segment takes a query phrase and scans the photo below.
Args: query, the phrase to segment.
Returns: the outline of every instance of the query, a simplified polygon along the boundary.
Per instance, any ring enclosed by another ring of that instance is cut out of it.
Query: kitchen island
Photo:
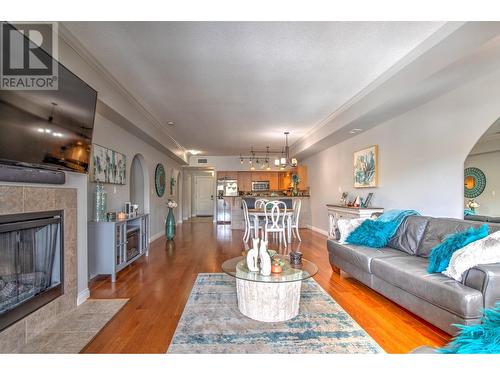
[[[299,228],[309,228],[311,224],[310,196],[297,196],[293,197],[285,196],[281,196],[261,195],[259,196],[246,196],[224,197],[225,200],[230,204],[231,216],[231,229],[244,230],[244,220],[242,202],[242,198],[250,198],[274,200],[284,199],[301,200],[302,202],[301,210],[299,218]]]

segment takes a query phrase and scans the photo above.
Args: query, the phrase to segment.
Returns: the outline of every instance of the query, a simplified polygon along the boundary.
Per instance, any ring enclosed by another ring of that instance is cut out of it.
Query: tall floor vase
[[[176,228],[175,218],[174,216],[173,209],[169,207],[169,211],[166,219],[165,230],[167,240],[173,240],[175,236]]]

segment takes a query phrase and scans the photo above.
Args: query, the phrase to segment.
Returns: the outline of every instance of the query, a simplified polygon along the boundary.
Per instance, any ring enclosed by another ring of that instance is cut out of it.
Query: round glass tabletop
[[[249,281],[269,283],[280,283],[301,281],[309,278],[315,275],[318,271],[318,267],[313,263],[303,258],[301,265],[291,265],[288,256],[281,256],[284,262],[283,271],[280,273],[273,273],[269,276],[264,276],[257,272],[250,271],[247,266],[246,257],[241,256],[225,261],[222,265],[222,270],[227,274],[236,278]]]

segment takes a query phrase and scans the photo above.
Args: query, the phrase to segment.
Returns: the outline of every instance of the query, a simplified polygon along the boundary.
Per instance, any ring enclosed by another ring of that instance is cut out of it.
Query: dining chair
[[[254,233],[254,238],[260,237],[259,236],[260,226],[256,228],[255,229],[255,225],[254,220],[251,220],[249,214],[247,202],[244,200],[242,200],[243,211],[245,224],[245,230],[244,234],[243,239],[245,243],[248,242],[249,239],[251,235],[252,229]]]
[[[264,234],[264,238],[267,240],[269,233],[275,233],[279,234],[279,241],[280,245],[283,241],[285,247],[287,247],[286,234],[286,213],[287,211],[285,202],[279,201],[270,201],[265,204],[264,209],[265,215]]]
[[[267,199],[256,199],[255,202],[255,209],[264,209],[264,206],[270,201]]]
[[[293,237],[297,237],[300,242],[301,242],[301,238],[299,232],[299,219],[301,208],[301,199],[295,199],[293,203],[293,215],[291,221],[291,232]]]

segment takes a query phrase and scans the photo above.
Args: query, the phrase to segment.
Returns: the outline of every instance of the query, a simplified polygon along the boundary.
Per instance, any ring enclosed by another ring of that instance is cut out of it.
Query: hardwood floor
[[[197,274],[203,272],[221,272],[220,266],[224,260],[241,254],[244,249],[241,231],[231,231],[229,226],[200,221],[190,221],[178,226],[175,241],[169,242],[163,237],[153,242],[148,257],[144,257],[121,272],[116,283],[111,283],[110,277],[98,277],[91,282],[91,298],[130,298],[128,303],[82,352],[87,353],[165,353],[172,338]],[[449,335],[429,324],[346,275],[334,273],[329,264],[326,246],[326,237],[310,230],[301,230],[302,243],[292,243],[294,249],[300,246],[305,258],[312,260],[319,266],[319,273],[313,278],[389,353],[406,353],[420,345],[442,346],[450,339]]]

